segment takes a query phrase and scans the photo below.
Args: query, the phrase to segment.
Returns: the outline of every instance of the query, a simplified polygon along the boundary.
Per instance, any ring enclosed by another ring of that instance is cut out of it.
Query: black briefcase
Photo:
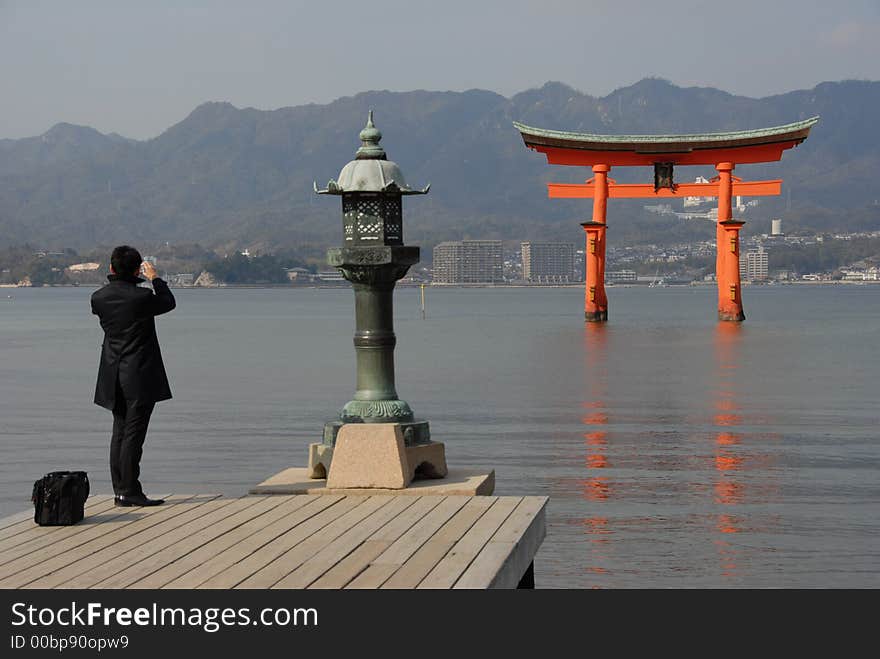
[[[58,526],[75,524],[84,518],[84,506],[89,494],[89,481],[86,471],[59,471],[49,473],[34,483],[32,498],[35,507],[34,520],[36,524],[43,526]]]

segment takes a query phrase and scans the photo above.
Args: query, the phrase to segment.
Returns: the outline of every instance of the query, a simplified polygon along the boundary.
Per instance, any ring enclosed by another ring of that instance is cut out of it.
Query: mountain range
[[[579,223],[590,215],[590,202],[547,200],[545,183],[582,181],[591,175],[586,169],[549,167],[543,157],[526,149],[512,121],[545,128],[609,134],[693,133],[749,129],[783,124],[817,115],[822,118],[805,143],[785,154],[781,162],[736,168],[743,179],[784,178],[783,194],[747,210],[747,232],[768,232],[771,218],[782,217],[786,232],[807,231],[829,232],[880,229],[880,130],[880,82],[862,81],[825,82],[811,89],[754,99],[706,87],[681,88],[661,79],[649,78],[600,98],[587,95],[556,81],[506,98],[493,92],[369,91],[321,105],[313,104],[265,111],[218,102],[205,103],[154,139],[139,141],[62,122],[38,137],[0,140],[0,244],[79,248],[126,242],[138,244],[197,243],[215,249],[245,248],[268,251],[307,245],[324,247],[341,241],[341,209],[338,200],[313,195],[313,180],[322,185],[353,158],[368,111],[372,108],[388,157],[399,164],[412,187],[431,183],[430,195],[405,200],[405,242],[429,247],[442,240],[489,238],[517,241],[526,239],[583,240]],[[614,200],[608,207],[611,243],[679,242],[713,236],[710,222],[676,220],[646,213],[639,202]],[[645,168],[617,169],[611,174],[620,182],[651,182],[653,173]],[[715,175],[711,168],[677,168],[677,181]]]

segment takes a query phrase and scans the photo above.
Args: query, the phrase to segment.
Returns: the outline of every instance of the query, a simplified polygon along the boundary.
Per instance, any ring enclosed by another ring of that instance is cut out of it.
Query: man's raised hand
[[[141,267],[143,275],[147,280],[151,281],[157,277],[157,273],[152,263],[148,261],[143,261]]]

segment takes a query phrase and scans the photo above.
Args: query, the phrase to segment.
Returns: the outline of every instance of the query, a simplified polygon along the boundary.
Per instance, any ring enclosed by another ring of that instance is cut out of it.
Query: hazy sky
[[[38,135],[63,120],[135,138],[154,137],[206,100],[226,100],[237,106],[266,109],[331,100],[371,89],[492,90],[508,95],[557,79],[589,94],[602,95],[650,75],[664,77],[679,85],[714,86],[740,95],[761,96],[810,87],[822,81],[852,78],[880,80],[880,0],[717,0],[710,2],[678,0],[629,1],[625,0],[459,1],[338,0],[321,2],[254,0],[236,2],[171,0],[0,0],[0,138]]]

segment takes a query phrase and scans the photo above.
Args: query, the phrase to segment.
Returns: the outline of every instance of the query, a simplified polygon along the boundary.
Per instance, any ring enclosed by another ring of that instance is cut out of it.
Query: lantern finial
[[[375,126],[373,122],[373,111],[370,109],[366,126],[360,131],[359,136],[362,142],[362,146],[356,151],[356,159],[377,159],[386,160],[386,154],[379,143],[382,138],[382,134]]]

